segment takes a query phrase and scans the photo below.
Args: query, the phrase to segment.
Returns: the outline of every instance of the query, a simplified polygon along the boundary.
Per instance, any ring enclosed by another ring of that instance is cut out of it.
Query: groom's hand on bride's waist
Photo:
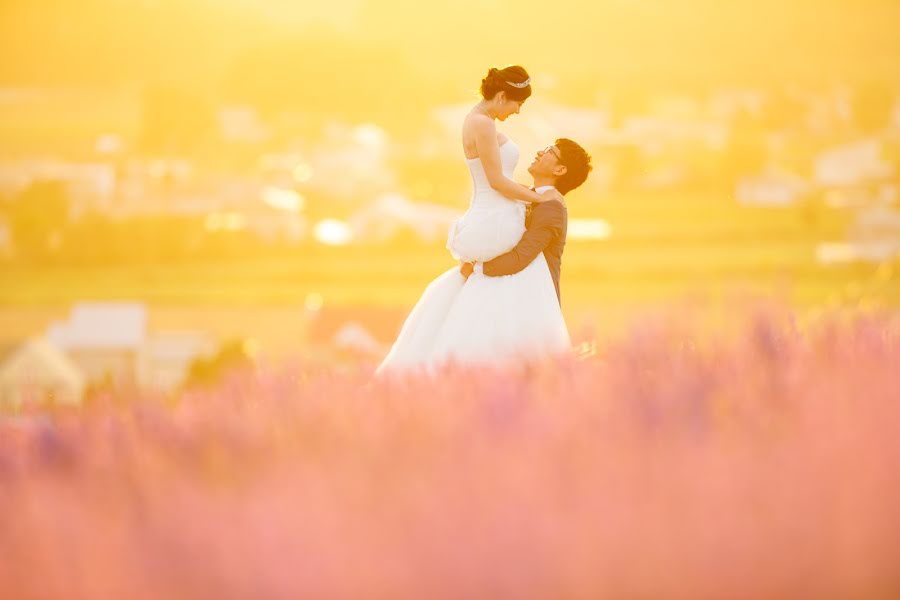
[[[460,268],[460,272],[466,279],[474,272],[474,267],[473,263],[465,262],[461,262]]]

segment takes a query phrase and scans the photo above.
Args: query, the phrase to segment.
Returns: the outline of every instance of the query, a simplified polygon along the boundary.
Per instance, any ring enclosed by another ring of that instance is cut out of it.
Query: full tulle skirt
[[[434,372],[446,364],[495,366],[500,367],[568,352],[571,344],[550,273],[542,253],[523,270],[513,275],[495,277],[473,274],[466,280],[455,267],[442,274],[429,285],[405,322],[395,343],[377,371],[377,375],[400,372]]]
[[[405,321],[397,338],[389,352],[376,371],[376,375],[388,372],[408,371],[426,366],[435,346],[437,335],[454,301],[466,282],[466,278],[460,274],[458,266],[443,273],[428,285],[417,303]]]

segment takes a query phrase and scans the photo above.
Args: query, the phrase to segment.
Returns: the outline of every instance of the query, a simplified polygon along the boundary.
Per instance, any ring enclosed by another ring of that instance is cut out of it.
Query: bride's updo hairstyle
[[[491,100],[501,91],[506,92],[507,99],[515,101],[522,102],[529,98],[532,92],[529,75],[523,67],[515,65],[501,69],[491,68],[485,78],[482,79],[480,91],[482,96],[485,100]],[[519,87],[510,84],[522,84],[528,82],[524,87]]]

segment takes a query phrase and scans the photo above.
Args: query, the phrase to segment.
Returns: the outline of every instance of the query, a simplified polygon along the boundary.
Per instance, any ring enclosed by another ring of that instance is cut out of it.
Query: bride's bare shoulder
[[[463,124],[464,128],[469,129],[482,131],[485,130],[491,130],[496,131],[496,126],[493,119],[482,113],[473,110],[472,112],[468,113]]]

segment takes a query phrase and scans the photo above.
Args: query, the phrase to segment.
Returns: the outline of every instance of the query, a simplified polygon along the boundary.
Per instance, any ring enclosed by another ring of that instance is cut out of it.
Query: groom
[[[522,271],[543,251],[556,289],[557,296],[560,301],[559,281],[562,255],[566,239],[567,227],[567,209],[563,201],[550,200],[533,206],[526,218],[526,230],[519,242],[512,250],[484,263],[462,263],[460,271],[467,279],[473,272],[493,277],[511,275]],[[583,184],[592,168],[590,155],[578,144],[566,138],[560,138],[553,144],[538,152],[528,170],[534,179],[534,189],[538,194],[554,188],[564,195]]]

